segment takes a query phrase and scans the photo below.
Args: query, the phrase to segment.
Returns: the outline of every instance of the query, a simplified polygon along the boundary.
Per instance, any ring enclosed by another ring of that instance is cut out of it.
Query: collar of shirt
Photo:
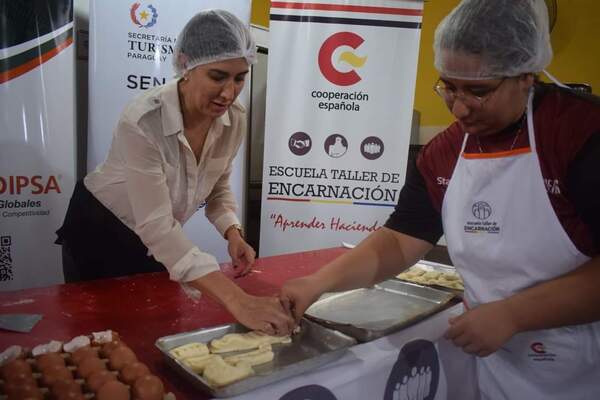
[[[184,127],[178,92],[178,80],[174,79],[165,84],[164,88],[160,93],[160,99],[156,99],[161,102],[163,107],[161,121],[162,119],[163,130],[165,137],[183,132]],[[231,124],[229,113],[227,110],[222,116],[217,119],[223,126],[230,126]],[[236,100],[232,106],[233,107],[244,108]]]

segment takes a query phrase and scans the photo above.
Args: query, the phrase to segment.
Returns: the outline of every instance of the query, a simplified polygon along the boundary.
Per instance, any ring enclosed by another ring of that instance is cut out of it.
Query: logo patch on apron
[[[496,234],[500,233],[500,225],[495,221],[490,219],[493,214],[493,210],[490,204],[484,201],[476,201],[471,208],[472,214],[475,219],[467,221],[463,231],[466,233],[481,233]]]
[[[556,361],[557,355],[553,353],[549,353],[542,342],[535,342],[530,345],[532,352],[527,355],[532,361],[541,362],[552,362]]]

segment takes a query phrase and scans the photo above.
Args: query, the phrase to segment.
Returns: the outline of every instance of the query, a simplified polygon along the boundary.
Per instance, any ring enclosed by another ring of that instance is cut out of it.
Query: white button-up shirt
[[[107,159],[84,179],[85,186],[105,206],[140,237],[156,260],[165,265],[173,281],[188,282],[219,269],[218,263],[213,256],[202,251],[190,241],[182,229],[182,225],[206,202],[205,215],[222,235],[229,226],[240,223],[236,215],[236,202],[229,185],[232,162],[241,144],[246,127],[246,116],[244,108],[236,101],[226,113],[211,125],[198,163],[184,135],[184,129],[176,79],[164,85],[147,91],[127,106],[121,116],[114,133],[111,147]]]

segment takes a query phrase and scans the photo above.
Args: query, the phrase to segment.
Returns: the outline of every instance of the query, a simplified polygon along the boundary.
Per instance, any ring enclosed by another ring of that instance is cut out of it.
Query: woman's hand
[[[293,316],[297,323],[302,317],[307,308],[321,296],[322,292],[319,288],[318,282],[315,282],[315,278],[312,275],[286,281],[281,289],[280,296],[283,305]]]
[[[253,330],[259,330],[272,335],[284,335],[289,334],[294,327],[295,323],[289,312],[285,309],[280,301],[277,297],[259,297],[248,294],[220,271],[215,271],[187,283],[191,286],[210,296],[215,299],[227,309],[240,323]]]
[[[289,335],[295,326],[294,320],[288,312],[284,308],[278,298],[274,297],[262,297],[254,296],[244,293],[235,300],[225,305],[228,309],[239,322],[249,328],[254,330],[258,330],[270,335]]]
[[[504,301],[498,301],[484,304],[477,307],[449,320],[450,327],[445,334],[445,338],[453,341],[455,345],[460,347],[467,353],[473,354],[481,357],[485,357],[495,352],[511,338],[518,330],[510,312]]]
[[[256,253],[252,247],[243,239],[239,231],[235,228],[231,228],[226,232],[228,243],[228,251],[231,257],[235,273],[235,277],[243,276],[249,273],[255,261]]]

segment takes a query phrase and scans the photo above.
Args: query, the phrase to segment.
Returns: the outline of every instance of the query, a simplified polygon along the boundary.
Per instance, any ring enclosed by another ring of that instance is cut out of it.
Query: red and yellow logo
[[[540,342],[533,342],[530,347],[535,353],[542,354],[546,353],[545,346]]]
[[[367,60],[367,56],[359,57],[351,51],[343,51],[339,56],[336,64],[346,63],[354,69],[342,73],[334,64],[332,59],[335,51],[342,46],[348,46],[356,50],[364,41],[363,37],[351,32],[339,32],[332,35],[324,41],[319,51],[318,58],[318,62],[320,70],[324,77],[333,84],[340,86],[348,86],[356,84],[362,79],[355,69],[361,68]]]

